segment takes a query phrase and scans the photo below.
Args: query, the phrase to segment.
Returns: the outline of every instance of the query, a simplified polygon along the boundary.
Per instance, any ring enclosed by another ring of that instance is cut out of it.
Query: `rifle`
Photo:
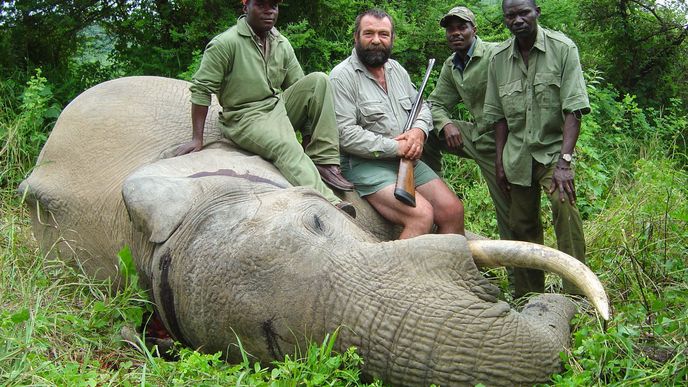
[[[400,162],[394,194],[395,198],[405,204],[412,207],[416,207],[415,194],[414,165],[413,161],[402,157]],[[419,90],[404,128],[403,132],[410,130],[420,111],[422,104],[422,95],[430,75],[435,59],[431,58],[429,60],[424,79]]]

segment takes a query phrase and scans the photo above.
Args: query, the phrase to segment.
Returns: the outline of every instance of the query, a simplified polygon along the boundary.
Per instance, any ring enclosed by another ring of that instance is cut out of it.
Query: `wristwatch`
[[[561,159],[569,163],[572,161],[573,157],[573,155],[568,153],[564,153],[566,154],[561,154]]]

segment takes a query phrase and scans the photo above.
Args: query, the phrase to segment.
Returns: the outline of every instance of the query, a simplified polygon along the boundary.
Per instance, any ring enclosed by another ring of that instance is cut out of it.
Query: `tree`
[[[688,102],[688,79],[685,75],[688,71],[688,21],[686,14],[688,7],[686,0],[586,0],[581,3],[581,16],[584,24],[587,28],[585,45],[581,50],[594,52],[596,60],[593,64],[605,73],[606,79],[626,93],[636,93],[642,101],[664,104],[673,96],[679,96]]]

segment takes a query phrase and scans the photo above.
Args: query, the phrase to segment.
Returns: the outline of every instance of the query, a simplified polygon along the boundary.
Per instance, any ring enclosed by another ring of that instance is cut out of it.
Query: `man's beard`
[[[363,47],[363,46],[360,42],[356,42],[355,47],[356,52],[359,59],[366,66],[375,68],[380,67],[385,64],[388,60],[391,54],[392,48],[392,43],[388,48],[383,45],[373,46],[372,45],[367,48]]]

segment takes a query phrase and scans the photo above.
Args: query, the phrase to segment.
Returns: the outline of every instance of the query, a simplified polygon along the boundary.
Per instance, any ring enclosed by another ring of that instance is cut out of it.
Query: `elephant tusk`
[[[542,245],[526,242],[514,241],[470,240],[468,244],[477,265],[485,267],[498,267],[505,266],[538,269],[554,273],[566,279],[576,285],[591,302],[605,320],[609,320],[609,305],[606,293],[601,283],[597,277],[587,266],[571,256],[560,251]]]

